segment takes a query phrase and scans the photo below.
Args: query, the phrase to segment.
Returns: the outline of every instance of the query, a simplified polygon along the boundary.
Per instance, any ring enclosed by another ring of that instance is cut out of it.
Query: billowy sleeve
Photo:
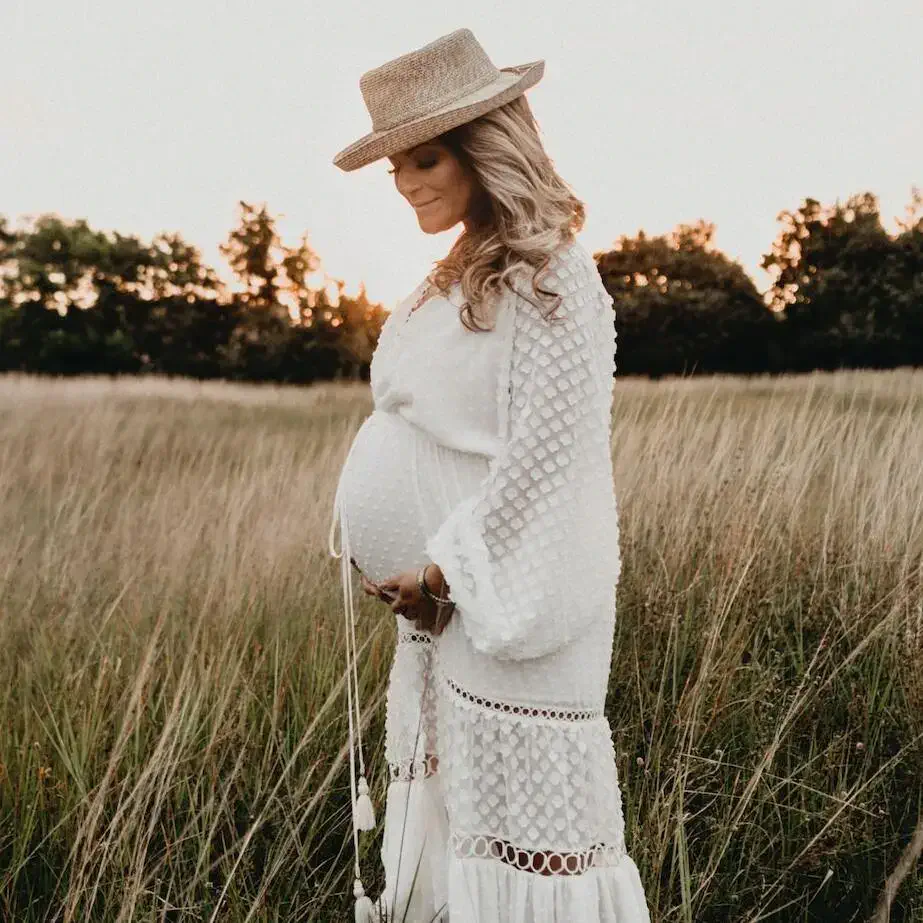
[[[619,529],[612,468],[611,435],[616,342],[612,298],[605,289],[591,255],[577,244],[551,264],[553,271],[539,280],[539,286],[563,296],[553,322],[518,292],[513,296],[514,317],[505,373],[500,377],[504,441],[477,491],[454,507],[425,544],[425,554],[441,568],[463,626],[475,649],[502,659],[520,660],[552,653],[579,636],[594,619],[605,618],[614,605],[620,566]]]

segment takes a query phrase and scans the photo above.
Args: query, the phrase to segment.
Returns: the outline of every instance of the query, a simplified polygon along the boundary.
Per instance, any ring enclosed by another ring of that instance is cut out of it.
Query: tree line
[[[337,299],[328,298],[328,285],[312,288],[308,279],[321,265],[305,234],[293,248],[282,243],[268,209],[241,202],[239,223],[220,248],[242,290],[233,292],[178,234],[160,234],[151,241],[93,230],[83,219],[70,222],[48,213],[16,229],[0,214],[0,370],[62,375],[151,373],[234,380],[304,383],[341,378],[368,379],[369,363],[388,310],[369,300],[363,284],[354,298],[345,294],[345,282],[336,279]],[[875,195],[864,193],[826,207],[808,197],[797,210],[781,212],[779,233],[760,263],[774,281],[761,293],[743,267],[713,246],[714,224],[701,221],[658,237],[621,235],[608,251],[594,254],[604,284],[614,299],[618,375],[649,375],[721,373],[752,374],[844,368],[885,368],[923,364],[923,196],[917,187],[895,234],[884,229]]]

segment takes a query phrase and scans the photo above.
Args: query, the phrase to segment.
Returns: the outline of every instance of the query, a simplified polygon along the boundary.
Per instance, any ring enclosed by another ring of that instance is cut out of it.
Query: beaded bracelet
[[[455,605],[454,601],[448,597],[444,598],[436,595],[430,590],[425,581],[425,572],[430,563],[426,563],[418,572],[417,577],[417,582],[420,589],[423,594],[433,601],[440,604],[450,604]]]

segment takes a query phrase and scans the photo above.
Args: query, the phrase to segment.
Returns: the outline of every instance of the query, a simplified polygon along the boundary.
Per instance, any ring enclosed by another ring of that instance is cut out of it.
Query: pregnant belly
[[[347,518],[351,551],[360,567],[375,582],[405,570],[416,569],[429,560],[424,551],[425,542],[454,506],[476,489],[487,470],[488,459],[484,456],[449,449],[435,442],[422,430],[394,412],[376,410],[364,422],[357,433],[347,462],[341,474],[341,498],[343,514]]]

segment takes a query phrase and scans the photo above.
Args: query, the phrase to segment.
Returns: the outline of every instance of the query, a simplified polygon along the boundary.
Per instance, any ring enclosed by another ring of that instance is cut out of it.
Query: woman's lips
[[[437,201],[438,201],[438,196],[436,199],[430,200],[430,201],[414,207],[418,208],[422,208],[432,204]]]

